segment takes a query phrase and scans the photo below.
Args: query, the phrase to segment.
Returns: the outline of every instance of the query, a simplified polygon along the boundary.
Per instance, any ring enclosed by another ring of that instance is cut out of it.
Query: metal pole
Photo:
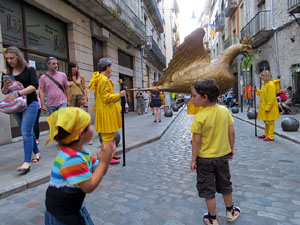
[[[140,49],[141,64],[141,69],[142,83],[142,88],[144,88],[144,82],[143,67],[143,62],[144,50],[144,46],[141,46]]]
[[[272,16],[271,14],[272,25],[272,29],[274,32],[275,49],[276,63],[276,67],[277,77],[280,78],[280,74],[279,59],[278,43],[278,39],[277,30],[274,26],[274,7],[273,0],[271,0],[271,12]]]
[[[255,120],[255,136],[257,136],[257,125],[256,110],[256,90],[254,90],[254,106]]]
[[[123,156],[123,167],[127,166],[126,165],[125,150],[125,125],[124,121],[125,115],[124,117],[125,113],[125,101],[126,103],[125,97],[121,97],[122,114],[122,140]],[[120,82],[120,84],[121,90],[125,90],[124,88],[125,82]]]

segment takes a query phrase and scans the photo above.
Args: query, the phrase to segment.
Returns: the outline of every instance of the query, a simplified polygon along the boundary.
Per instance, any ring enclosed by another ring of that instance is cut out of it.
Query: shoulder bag
[[[62,85],[51,76],[46,73],[45,76],[46,76],[58,86],[63,92],[64,94],[65,92],[65,91]]]

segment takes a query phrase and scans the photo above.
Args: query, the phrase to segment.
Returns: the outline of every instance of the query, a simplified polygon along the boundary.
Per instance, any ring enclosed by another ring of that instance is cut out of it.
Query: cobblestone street
[[[126,168],[121,165],[111,166],[105,178],[96,191],[86,197],[85,203],[88,210],[91,215],[95,225],[179,225],[183,224],[190,225],[202,224],[202,216],[206,211],[205,201],[198,197],[195,185],[196,181],[196,174],[190,170],[189,165],[191,158],[191,134],[189,130],[193,118],[183,111],[161,139],[152,143],[133,150],[127,153],[126,157],[127,163]],[[233,224],[240,225],[281,225],[300,224],[300,176],[299,172],[300,158],[299,145],[276,136],[274,142],[265,142],[256,138],[254,134],[254,126],[236,119],[235,120],[236,138],[235,157],[230,163],[233,186],[234,190],[233,197],[235,204],[241,207],[242,213],[240,218]],[[45,192],[48,184],[44,184],[0,200],[0,224],[10,225],[29,224],[43,224]],[[221,195],[217,195],[217,207],[219,224],[227,224],[225,217],[225,208]],[[258,134],[262,133],[262,130],[258,129]]]

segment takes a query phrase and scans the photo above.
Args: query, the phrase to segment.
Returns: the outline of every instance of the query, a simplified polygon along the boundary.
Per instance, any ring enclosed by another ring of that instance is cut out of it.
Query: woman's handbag
[[[149,105],[151,108],[154,107],[154,102],[152,100]]]
[[[15,81],[12,80],[12,84],[9,87],[8,93],[0,103],[0,112],[6,113],[7,114],[18,113],[24,111],[27,107],[27,99],[26,95],[24,95],[17,97],[12,101],[11,102],[7,102],[7,98],[12,94],[16,94],[16,93],[24,88],[21,82]]]

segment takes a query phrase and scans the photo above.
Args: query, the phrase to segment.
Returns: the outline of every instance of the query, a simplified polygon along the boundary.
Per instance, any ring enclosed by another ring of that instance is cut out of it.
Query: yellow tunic
[[[194,114],[194,115],[203,110],[203,106],[196,107],[193,103],[192,99],[189,101],[187,113],[190,114]]]
[[[112,133],[118,131],[122,126],[122,121],[120,113],[121,111],[121,107],[119,103],[120,97],[119,93],[115,94],[113,90],[113,83],[104,75],[98,72],[94,72],[91,80],[87,88],[94,91],[95,95],[95,104],[93,110],[95,113],[95,131],[99,133]]]
[[[259,110],[257,119],[258,119],[266,121],[273,121],[279,119],[280,117],[277,100],[276,97],[276,89],[275,85],[273,81],[270,81],[263,84],[261,90],[257,89],[257,95],[261,97],[260,98]]]

